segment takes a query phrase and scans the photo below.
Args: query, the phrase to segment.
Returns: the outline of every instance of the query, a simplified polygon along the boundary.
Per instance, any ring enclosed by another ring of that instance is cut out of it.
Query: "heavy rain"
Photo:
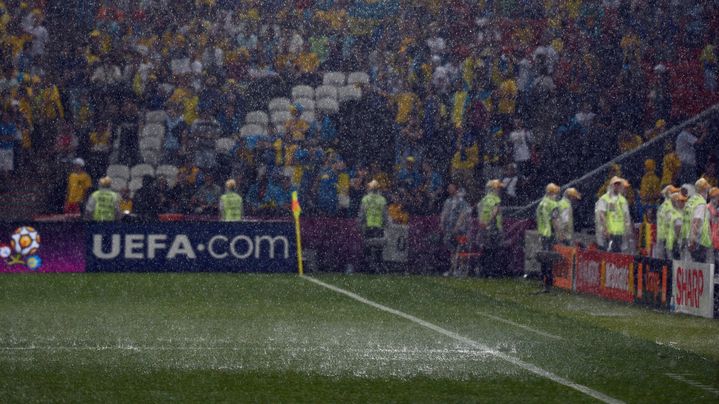
[[[606,402],[717,402],[719,396],[719,228],[719,1],[715,0],[0,0],[0,402]]]

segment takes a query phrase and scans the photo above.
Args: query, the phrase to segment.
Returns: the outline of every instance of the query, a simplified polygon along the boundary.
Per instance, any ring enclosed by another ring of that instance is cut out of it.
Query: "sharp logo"
[[[235,235],[230,237],[223,235],[215,235],[206,242],[193,245],[188,235],[180,234],[169,237],[165,234],[115,234],[108,236],[100,234],[94,234],[92,238],[92,252],[95,257],[101,260],[113,260],[119,258],[130,260],[150,260],[163,257],[168,260],[179,259],[196,260],[199,254],[208,254],[211,258],[219,260],[230,259],[258,259],[262,257],[289,259],[289,240],[284,236],[278,236],[260,235],[252,237],[245,235]]]

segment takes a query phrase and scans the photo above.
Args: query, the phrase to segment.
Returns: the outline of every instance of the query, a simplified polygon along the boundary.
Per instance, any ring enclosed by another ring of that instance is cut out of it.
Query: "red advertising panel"
[[[575,288],[577,292],[599,295],[602,269],[602,253],[594,250],[578,250],[576,256]]]
[[[571,247],[560,245],[554,245],[554,251],[560,254],[562,259],[553,265],[553,284],[555,287],[572,290],[573,279],[574,275],[573,273],[575,257],[577,251],[576,247]]]
[[[602,255],[604,260],[603,264],[600,291],[600,295],[610,299],[628,302],[633,302],[634,298],[634,257],[629,255],[615,254],[607,253]]]
[[[634,301],[634,256],[609,253],[591,250],[585,251],[577,251],[576,260],[575,286],[577,292],[592,294],[615,300],[630,302]]]

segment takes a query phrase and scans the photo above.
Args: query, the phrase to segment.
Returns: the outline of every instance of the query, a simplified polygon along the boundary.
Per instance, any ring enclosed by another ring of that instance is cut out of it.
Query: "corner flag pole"
[[[301,208],[298,199],[297,191],[292,191],[292,200],[291,207],[295,222],[297,252],[297,254],[299,275],[302,276],[304,273],[303,269],[302,250],[301,242],[300,221]]]

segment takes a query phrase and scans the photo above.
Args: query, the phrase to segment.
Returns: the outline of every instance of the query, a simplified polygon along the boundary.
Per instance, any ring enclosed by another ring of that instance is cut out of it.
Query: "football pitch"
[[[532,294],[540,285],[528,280],[355,275],[265,275],[196,273],[192,274],[130,274],[18,275],[0,276],[0,402],[314,402],[719,402],[719,321],[688,317],[557,291],[550,294]]]

